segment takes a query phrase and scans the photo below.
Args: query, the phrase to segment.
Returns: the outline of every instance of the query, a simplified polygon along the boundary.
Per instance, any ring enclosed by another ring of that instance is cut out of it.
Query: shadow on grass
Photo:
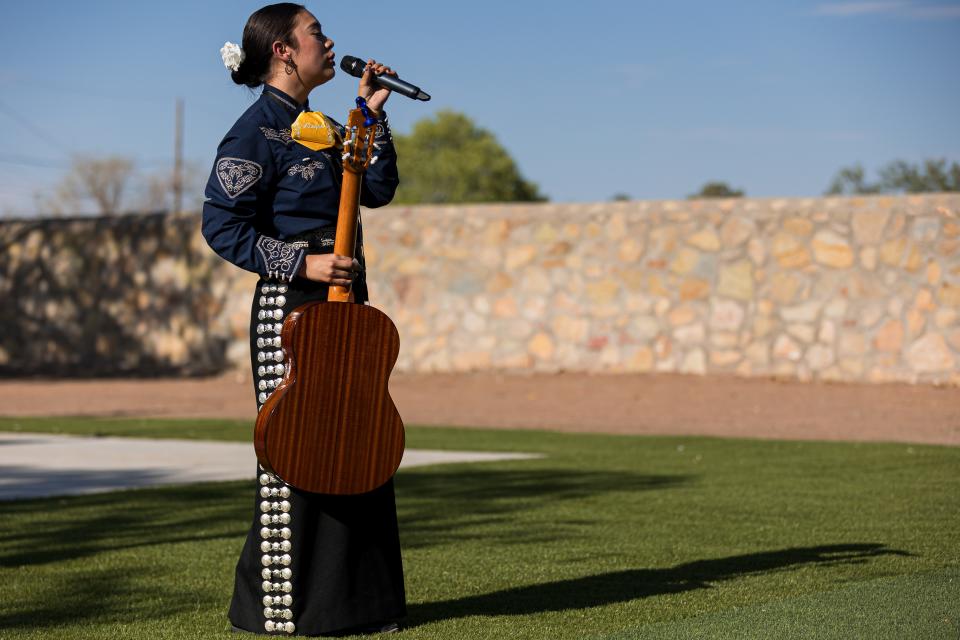
[[[240,483],[217,483],[136,491],[16,501],[2,503],[4,518],[0,519],[0,567],[22,567],[67,561],[116,550],[202,540],[239,538],[245,534],[252,515],[251,503],[254,490],[252,481]]]
[[[550,527],[535,526],[517,527],[516,512],[547,507],[558,502],[587,498],[618,492],[636,492],[675,489],[692,483],[696,476],[680,475],[656,475],[609,471],[590,471],[550,468],[528,469],[493,469],[472,465],[455,470],[407,471],[397,475],[395,479],[401,535],[404,549],[419,548],[472,539],[481,539],[497,544],[512,544],[553,541],[566,536],[565,525],[582,526],[591,524],[590,520],[563,521],[553,518]]]
[[[33,630],[51,627],[81,625],[86,622],[135,624],[152,618],[174,616],[195,610],[201,605],[216,606],[216,600],[209,594],[192,590],[187,592],[180,588],[172,588],[163,571],[144,563],[125,566],[120,570],[108,570],[89,568],[65,572],[58,576],[56,581],[45,581],[43,590],[38,593],[33,585],[28,591],[41,597],[25,597],[19,593],[5,602],[0,609],[0,630],[26,629]]]
[[[243,537],[251,523],[255,483],[251,482],[214,483],[65,497],[2,502],[5,517],[0,520],[0,567],[18,567],[58,562],[121,549],[220,538]],[[650,490],[677,486],[688,481],[687,476],[647,476],[608,472],[590,472],[550,469],[528,470],[486,470],[464,465],[437,472],[404,472],[395,478],[404,546],[421,547],[472,537],[487,537],[492,534],[478,525],[501,522],[533,502],[541,504],[618,491]],[[512,525],[505,533],[514,541],[524,533]],[[116,480],[105,476],[104,482]]]
[[[806,565],[826,565],[863,563],[874,557],[888,555],[911,556],[909,552],[887,548],[883,544],[861,543],[794,548],[691,562],[664,569],[633,569],[510,589],[482,595],[409,606],[408,626],[413,627],[431,622],[473,616],[525,615],[551,611],[561,611],[600,606],[653,596],[711,588],[714,583],[750,575],[792,570]]]
[[[0,611],[0,627],[46,627],[64,624],[78,625],[94,619],[100,622],[132,621],[157,614],[156,603],[162,599],[164,616],[198,607],[177,585],[175,577],[192,564],[196,547],[188,543],[217,539],[236,544],[238,553],[251,522],[255,481],[198,485],[2,503],[4,518],[0,519],[0,567],[15,569],[18,580],[31,580],[27,567],[52,564],[41,581],[34,581],[15,590],[32,594]],[[519,510],[622,491],[648,491],[679,487],[691,481],[689,476],[662,476],[549,468],[515,469],[459,465],[427,471],[404,471],[395,478],[404,547],[422,547],[469,538],[481,539],[495,545],[563,538],[567,533],[560,522],[547,527],[516,517]],[[134,560],[117,561],[109,552],[133,548],[162,559],[158,564],[142,567]],[[502,606],[496,596],[490,601],[463,601],[455,607],[465,615],[478,608],[496,610]],[[419,609],[418,621],[447,617],[448,608],[440,603]],[[157,576],[150,591],[142,588],[143,581],[127,579],[134,574]],[[593,522],[588,517],[568,522],[569,526],[587,527]],[[225,589],[233,576],[225,573],[221,578]],[[57,565],[83,559],[83,564]]]

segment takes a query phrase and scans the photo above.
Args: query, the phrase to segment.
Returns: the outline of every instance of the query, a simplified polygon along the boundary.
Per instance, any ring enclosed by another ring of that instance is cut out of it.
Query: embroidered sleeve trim
[[[287,243],[265,236],[259,236],[256,246],[266,266],[268,277],[286,282],[290,282],[297,274],[306,254],[306,250],[302,243]]]
[[[255,162],[239,158],[223,157],[217,161],[216,172],[219,183],[224,192],[229,198],[234,199],[254,185],[263,176],[263,170],[261,165]]]

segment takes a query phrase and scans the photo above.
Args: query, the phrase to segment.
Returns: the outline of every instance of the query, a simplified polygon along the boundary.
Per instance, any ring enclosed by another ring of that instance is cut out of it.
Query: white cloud
[[[891,14],[902,17],[925,20],[960,18],[960,6],[954,4],[924,5],[902,1],[887,1],[883,2],[844,2],[821,4],[813,11],[814,15],[838,17],[845,17],[878,14]]]
[[[841,3],[821,4],[815,9],[814,13],[818,15],[839,16],[848,16],[891,12],[906,7],[906,2],[845,2]]]
[[[911,7],[908,11],[908,15],[915,18],[926,19],[960,18],[960,6],[955,6],[942,5],[938,6],[918,7]]]
[[[778,126],[721,126],[712,126],[676,128],[669,129],[661,127],[642,129],[634,133],[645,139],[698,144],[751,145],[802,145],[813,140],[823,143],[854,143],[870,141],[873,137],[868,131],[860,130],[795,128]]]
[[[657,79],[661,74],[657,66],[651,63],[635,62],[628,62],[616,65],[617,70],[623,79],[632,84],[638,86],[646,85],[649,81]]]

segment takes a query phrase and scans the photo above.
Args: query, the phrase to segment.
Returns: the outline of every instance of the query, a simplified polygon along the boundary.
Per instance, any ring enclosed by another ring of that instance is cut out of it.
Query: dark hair
[[[237,71],[230,73],[234,83],[254,88],[261,85],[270,71],[270,65],[273,55],[272,46],[274,42],[279,41],[296,49],[296,43],[290,38],[295,26],[297,16],[306,9],[303,5],[292,3],[280,3],[262,7],[250,16],[243,31],[242,48],[245,56]]]

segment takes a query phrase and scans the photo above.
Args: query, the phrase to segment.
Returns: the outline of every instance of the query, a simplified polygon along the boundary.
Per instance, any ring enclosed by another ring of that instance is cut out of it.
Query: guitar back
[[[403,423],[388,391],[389,376],[399,354],[399,336],[396,327],[386,315],[372,307],[358,304],[314,302],[299,307],[285,320],[281,335],[288,366],[283,380],[261,409],[256,423],[254,442],[259,463],[292,486],[311,492],[333,494],[355,494],[370,491],[384,484],[396,472],[403,454],[404,442]]]

